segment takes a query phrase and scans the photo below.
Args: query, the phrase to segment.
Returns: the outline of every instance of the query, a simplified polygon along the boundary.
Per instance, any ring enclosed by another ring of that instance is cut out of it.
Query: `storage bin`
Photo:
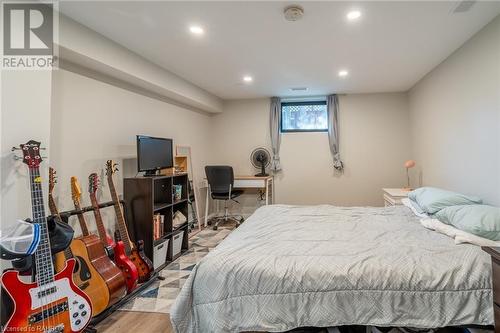
[[[170,239],[165,239],[164,241],[153,247],[153,266],[155,270],[157,269],[166,262],[169,243]]]
[[[183,240],[184,230],[181,231],[177,233],[172,236],[172,257],[174,257],[176,256],[181,252]]]

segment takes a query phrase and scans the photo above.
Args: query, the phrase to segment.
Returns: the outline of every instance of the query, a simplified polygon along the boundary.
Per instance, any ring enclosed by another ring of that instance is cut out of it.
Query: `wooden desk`
[[[234,189],[258,189],[262,191],[265,196],[265,205],[274,204],[274,176],[269,176],[261,177],[245,175],[236,175],[234,181]],[[207,189],[206,192],[205,221],[205,226],[207,226],[209,196],[210,198],[209,187],[205,178],[204,183]]]

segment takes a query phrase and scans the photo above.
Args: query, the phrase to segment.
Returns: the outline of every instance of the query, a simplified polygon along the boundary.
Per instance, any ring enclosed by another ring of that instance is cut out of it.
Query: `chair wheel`
[[[217,230],[218,228],[215,224],[213,227],[213,230]]]
[[[207,223],[207,225],[212,225],[212,221],[210,220],[208,220]]]
[[[245,220],[243,217],[240,219],[240,223],[243,223]]]

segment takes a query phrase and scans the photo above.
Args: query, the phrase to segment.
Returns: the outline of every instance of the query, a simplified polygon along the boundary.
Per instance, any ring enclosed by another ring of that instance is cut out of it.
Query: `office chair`
[[[238,215],[230,215],[228,212],[228,201],[231,200],[238,203],[240,203],[234,199],[243,194],[243,190],[233,190],[234,182],[234,177],[233,168],[230,166],[205,166],[205,170],[210,194],[213,200],[217,200],[224,201],[224,215],[215,217],[215,223],[212,230],[217,230],[219,223],[223,221],[234,220],[237,224],[237,226],[244,221],[243,217]]]

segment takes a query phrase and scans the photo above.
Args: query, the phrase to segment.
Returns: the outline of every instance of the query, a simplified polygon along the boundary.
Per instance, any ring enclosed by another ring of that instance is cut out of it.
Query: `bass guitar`
[[[130,240],[121,205],[113,181],[113,174],[118,170],[116,165],[112,160],[108,160],[106,164],[106,171],[107,179],[111,195],[114,205],[115,212],[117,219],[118,228],[117,230],[122,243],[115,246],[115,257],[118,252],[122,256],[124,255],[130,259],[137,269],[139,276],[139,282],[141,283],[149,280],[154,269],[152,262],[144,253],[144,244],[142,240],[137,241],[136,245]]]
[[[15,304],[13,314],[1,331],[10,332],[66,333],[82,332],[88,324],[92,315],[92,306],[89,297],[73,283],[73,271],[75,264],[75,259],[69,259],[64,267],[59,273],[55,274],[51,255],[49,235],[43,200],[42,182],[39,166],[42,159],[40,155],[40,143],[30,139],[26,144],[22,144],[23,162],[28,165],[29,171],[33,223],[40,224],[40,242],[35,254],[36,275],[34,283],[25,283],[19,279],[19,273],[15,271],[9,271],[3,274],[0,280],[3,287],[10,296]]]
[[[110,297],[109,304],[110,305],[114,304],[127,294],[126,280],[122,272],[108,256],[104,250],[107,245],[107,237],[96,196],[97,188],[98,190],[99,180],[97,174],[93,173],[89,177],[89,185],[88,189],[92,205],[96,223],[101,243],[101,245],[98,249],[100,253],[95,253],[95,257],[92,262],[100,274],[104,279],[107,285]]]

